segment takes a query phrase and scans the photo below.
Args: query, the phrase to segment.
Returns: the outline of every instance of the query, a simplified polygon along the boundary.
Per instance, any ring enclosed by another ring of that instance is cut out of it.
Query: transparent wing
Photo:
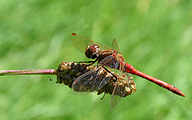
[[[80,51],[84,53],[85,53],[85,51],[88,45],[93,44],[93,41],[90,40],[86,38],[75,33],[73,33],[69,36],[69,40],[73,45],[73,46],[79,50]]]
[[[122,55],[120,51],[120,49],[118,45],[116,40],[114,39],[112,43],[112,49],[116,50],[118,53]]]
[[[93,44],[98,45],[101,49],[106,50],[112,49],[106,45],[103,44],[98,42],[95,42],[87,38],[75,33],[73,33],[69,36],[69,40],[73,45],[73,46],[79,50],[80,51],[84,53],[85,53],[87,46]]]
[[[121,91],[123,91],[122,87],[119,87],[120,83],[119,84],[120,80],[118,75],[117,80],[115,83],[115,84],[112,95],[111,100],[110,110],[112,111],[117,105],[121,100],[122,98],[120,95]]]
[[[121,81],[123,77],[121,76],[123,72],[124,66],[125,65],[121,64],[117,61],[114,63],[118,63],[119,66],[115,66],[119,69],[119,76],[117,76],[117,81],[115,82],[115,86],[113,90],[111,101],[111,105],[110,108],[112,111],[121,100],[122,98],[120,95],[121,92],[125,90],[121,87],[119,86],[121,85],[120,81]],[[120,54],[120,52],[117,42],[116,43],[115,38],[112,45],[112,46],[117,48],[118,51],[116,52],[119,52]],[[115,60],[117,60],[116,58]]]
[[[73,93],[80,93],[89,92],[93,92],[100,89],[105,85],[111,80],[111,77],[107,77],[108,72],[104,69],[102,67],[98,67],[100,68],[93,69],[80,76],[74,81],[72,85],[72,89]]]
[[[134,93],[135,91],[136,93],[136,89],[135,84],[132,80],[132,77],[128,76],[130,75],[126,73],[121,76],[119,76],[117,77],[118,81],[116,81],[114,89],[112,94],[111,103],[110,109],[113,110],[121,100],[123,96],[124,97],[125,97]]]

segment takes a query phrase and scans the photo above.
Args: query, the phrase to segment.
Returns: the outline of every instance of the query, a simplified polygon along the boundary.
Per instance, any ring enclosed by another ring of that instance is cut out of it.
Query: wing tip
[[[76,33],[72,33],[71,35],[76,36],[77,34]]]

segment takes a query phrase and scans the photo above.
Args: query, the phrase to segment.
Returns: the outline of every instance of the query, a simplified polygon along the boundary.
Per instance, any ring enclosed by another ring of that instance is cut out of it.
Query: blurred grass
[[[0,70],[23,69],[43,69],[56,68],[61,61],[78,61],[87,60],[84,55],[74,48],[67,39],[71,32],[75,32],[93,40],[98,41],[110,46],[115,37],[127,62],[133,65],[134,67],[143,72],[163,80],[174,85],[184,92],[186,96],[185,98],[175,95],[154,84],[136,76],[133,76],[138,90],[136,93],[123,99],[117,107],[111,112],[110,109],[110,96],[108,95],[101,101],[95,93],[87,95],[73,95],[68,87],[54,83],[56,78],[55,76],[13,76],[0,77],[0,119],[68,119],[72,120],[77,119],[135,119],[175,120],[186,119],[192,119],[192,102],[191,104],[192,95],[190,91],[192,90],[192,75],[191,77],[192,59],[192,1],[188,0],[173,0],[169,1],[165,0],[158,1],[142,0],[120,1],[68,1],[57,1],[45,0],[39,1],[29,0],[27,1],[5,0],[0,1]],[[54,81],[50,82],[48,77],[51,77]]]

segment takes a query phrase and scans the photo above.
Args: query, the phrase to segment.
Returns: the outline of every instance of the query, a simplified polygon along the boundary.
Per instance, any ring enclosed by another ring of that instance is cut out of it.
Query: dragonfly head
[[[86,49],[85,54],[89,59],[94,59],[99,57],[100,53],[100,49],[98,45],[92,44],[94,45],[88,45]]]

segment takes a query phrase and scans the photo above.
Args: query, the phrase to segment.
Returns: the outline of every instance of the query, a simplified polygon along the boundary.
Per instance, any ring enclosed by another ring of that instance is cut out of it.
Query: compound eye
[[[95,44],[91,45],[87,45],[89,46],[86,48],[85,54],[88,58],[93,59],[97,58],[99,56],[99,52],[100,50],[98,45],[93,45]]]
[[[91,58],[92,59],[94,59],[98,57],[98,56],[97,52],[96,54],[93,54]]]

